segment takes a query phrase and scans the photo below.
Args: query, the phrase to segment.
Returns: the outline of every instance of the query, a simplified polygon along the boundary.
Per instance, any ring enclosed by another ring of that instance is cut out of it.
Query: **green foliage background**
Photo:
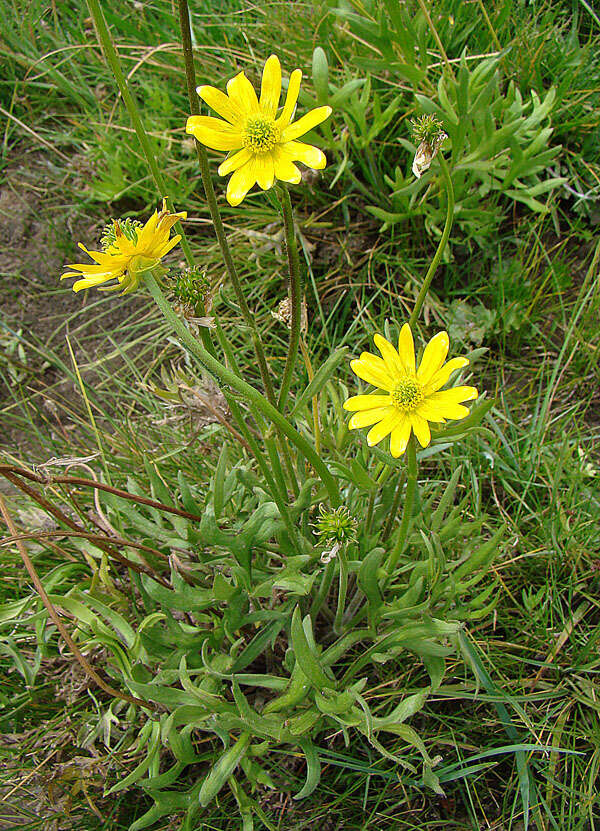
[[[412,179],[409,119],[423,111],[437,113],[450,137],[457,212],[447,259],[437,275],[426,309],[431,332],[447,326],[456,352],[476,349],[478,384],[494,402],[482,432],[423,461],[433,509],[451,479],[459,496],[411,541],[411,554],[427,564],[443,523],[450,523],[451,564],[464,556],[462,539],[483,545],[504,524],[504,541],[476,608],[468,606],[469,638],[446,655],[447,675],[413,725],[428,755],[444,757],[435,768],[446,797],[423,787],[419,746],[401,737],[386,748],[419,765],[419,772],[400,779],[397,763],[376,753],[364,732],[320,746],[321,785],[304,802],[278,801],[267,786],[287,794],[306,788],[318,763],[309,751],[249,760],[255,823],[270,828],[390,828],[594,828],[598,821],[596,781],[600,756],[596,680],[598,665],[598,333],[599,19],[589,3],[509,2],[483,5],[445,0],[427,5],[457,81],[443,75],[443,59],[418,2],[389,2],[191,6],[199,81],[219,86],[242,66],[256,82],[264,57],[276,50],[285,68],[301,67],[306,76],[300,106],[330,103],[336,112],[323,134],[330,163],[324,174],[294,191],[309,285],[309,343],[315,367],[344,345],[355,355],[395,309],[409,311],[444,223],[445,199],[435,168],[419,182]],[[7,444],[4,461],[30,464],[54,457],[87,457],[111,484],[170,503],[183,496],[188,512],[206,514],[206,493],[214,493],[212,510],[232,534],[261,502],[242,460],[222,457],[223,427],[205,421],[196,371],[145,300],[114,328],[105,314],[119,300],[90,298],[83,311],[41,266],[40,275],[16,271],[20,293],[44,292],[61,305],[96,426],[91,425],[79,380],[60,337],[49,343],[34,326],[18,331],[10,314],[2,321],[0,365],[8,391],[3,413],[7,426],[29,436],[24,451]],[[197,799],[218,744],[172,748],[164,732],[77,678],[10,545],[3,546],[3,721],[6,799],[19,827],[128,828],[155,805],[152,780],[180,758],[191,760],[176,793],[156,803],[176,829]],[[4,187],[10,189],[15,169],[37,151],[48,159],[48,177],[38,184],[58,215],[98,222],[126,213],[143,217],[158,198],[82,4],[14,4],[0,3]],[[166,1],[106,4],[104,9],[177,206],[188,208],[193,245],[215,287],[223,281],[192,149],[183,132],[187,108],[175,9]],[[139,656],[161,613],[171,618],[165,653],[190,636],[159,587],[150,588],[143,628],[127,620],[128,597],[100,551],[74,539],[45,537],[38,511],[16,498],[20,527],[33,529],[32,555],[48,591],[70,618],[70,627],[106,670]],[[284,293],[276,209],[261,194],[234,211],[221,202],[252,308],[273,349],[274,372],[283,367],[285,334],[269,315]],[[215,541],[182,520],[106,497],[99,505],[121,533],[160,548],[210,547]],[[405,650],[372,670],[362,695],[383,719],[391,716],[402,694],[435,684],[435,662]],[[367,513],[376,467],[342,425],[339,402],[354,382],[339,363],[336,383],[324,393],[324,431],[341,453],[357,445],[351,466],[337,471],[358,491],[358,504]],[[236,828],[251,815],[248,798],[235,784],[200,813],[188,812],[188,828]],[[256,369],[227,285],[216,294],[213,311],[230,336],[249,380],[257,384]],[[215,576],[210,595],[221,603],[223,629],[235,630],[229,585]],[[162,680],[185,696],[190,669],[177,653]],[[61,494],[83,518],[97,507],[89,490]],[[374,528],[386,521],[394,494],[385,490],[372,508]],[[174,563],[169,579],[200,614],[204,599],[190,596]],[[301,595],[307,575],[292,567],[283,589]],[[56,243],[70,260],[75,247],[65,231]],[[225,465],[229,474],[222,493],[210,484]],[[74,429],[59,430],[44,400]],[[53,748],[60,747],[58,759],[32,774]],[[207,662],[215,680],[232,669]],[[234,656],[238,662],[253,642],[247,638]],[[144,776],[152,784],[142,792],[132,786]],[[140,668],[140,692],[150,681]]]

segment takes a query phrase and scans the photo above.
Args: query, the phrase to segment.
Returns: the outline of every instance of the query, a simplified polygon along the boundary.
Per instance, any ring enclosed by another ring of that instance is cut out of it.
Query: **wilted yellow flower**
[[[398,350],[378,333],[373,339],[382,357],[366,352],[351,362],[352,369],[358,377],[386,392],[386,395],[360,395],[349,398],[343,405],[345,409],[355,413],[349,421],[348,428],[353,429],[374,425],[367,435],[368,446],[373,446],[391,433],[390,450],[393,457],[400,457],[405,452],[412,430],[423,448],[431,442],[429,422],[443,423],[448,419],[463,419],[470,411],[461,403],[478,398],[477,389],[468,385],[442,390],[454,371],[468,365],[468,358],[458,357],[445,362],[449,347],[448,333],[443,331],[434,336],[427,345],[418,369],[416,367],[413,336],[409,325],[405,323],[400,332]]]
[[[73,291],[77,292],[83,289],[96,286],[114,279],[117,283],[100,290],[113,291],[122,288],[125,295],[137,288],[142,274],[158,265],[160,260],[181,241],[181,234],[170,238],[170,230],[179,220],[188,217],[186,212],[170,213],[163,198],[162,210],[156,210],[145,225],[129,220],[121,221],[115,220],[102,237],[102,251],[90,251],[81,242],[77,245],[94,260],[94,264],[75,263],[66,266],[73,271],[66,271],[60,278],[81,277],[73,284]]]
[[[314,169],[324,169],[327,159],[320,149],[296,140],[325,120],[331,113],[331,107],[322,106],[309,111],[296,122],[292,122],[299,92],[302,73],[298,68],[291,73],[283,110],[277,115],[281,91],[281,67],[278,57],[272,54],[265,63],[262,78],[260,100],[243,71],[227,82],[227,94],[211,86],[201,86],[197,88],[198,95],[225,120],[206,116],[189,116],[186,128],[199,142],[215,150],[230,151],[231,155],[220,165],[218,172],[222,177],[232,173],[227,189],[227,199],[232,206],[239,205],[256,182],[264,190],[271,188],[276,179],[292,183],[301,182],[301,174],[295,162],[299,161]]]

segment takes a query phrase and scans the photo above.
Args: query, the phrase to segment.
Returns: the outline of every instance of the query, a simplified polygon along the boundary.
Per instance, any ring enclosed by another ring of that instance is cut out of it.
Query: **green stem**
[[[174,211],[173,201],[169,195],[165,179],[156,159],[155,149],[145,129],[135,100],[130,92],[126,78],[122,70],[112,37],[109,30],[100,5],[99,0],[88,0],[88,5],[102,49],[116,82],[124,102],[156,186],[160,194],[166,198],[169,210]],[[181,246],[186,260],[191,267],[195,264],[194,256],[182,226],[179,221],[174,227],[177,233],[181,235]],[[214,352],[209,330],[203,327],[201,331],[201,338],[206,349]],[[204,316],[205,310],[201,307],[199,316]]]
[[[226,396],[232,414],[235,419],[249,446],[263,475],[270,492],[284,522],[291,539],[297,543],[298,539],[297,530],[290,517],[286,502],[282,499],[276,483],[254,436],[251,431],[245,423],[244,419],[235,399],[231,396]]]
[[[319,417],[319,399],[317,394],[312,399],[313,428],[315,441],[315,449],[319,454],[321,450],[320,420]],[[314,379],[314,372],[307,345],[302,337],[300,337],[300,346],[307,372],[309,383]]]
[[[302,289],[298,252],[294,227],[292,207],[288,189],[283,185],[278,187],[283,220],[289,279],[289,284],[288,288],[291,307],[291,319],[289,345],[278,403],[279,410],[283,413],[291,384],[300,342]]]
[[[287,502],[288,498],[288,492],[279,455],[277,443],[273,435],[263,437],[271,465],[271,467],[275,481],[279,487],[279,491],[283,499]]]
[[[333,507],[340,506],[340,494],[335,480],[320,457],[310,444],[260,392],[240,378],[214,357],[200,342],[195,339],[182,321],[177,316],[166,299],[152,272],[146,272],[146,283],[150,293],[165,317],[186,347],[195,355],[210,373],[242,395],[282,432],[286,435],[313,467],[321,479],[327,491]]]
[[[404,471],[402,471],[399,477],[396,490],[391,508],[385,525],[382,533],[381,540],[382,543],[386,541],[390,536],[395,518],[398,512],[405,479]]]
[[[291,455],[289,446],[279,431],[278,440],[281,448],[281,452],[291,486],[295,496],[299,494],[299,485],[292,466],[290,458]],[[238,377],[242,375],[232,348],[223,331],[219,323],[217,321],[217,337],[227,359]],[[259,412],[254,408],[252,408],[252,414],[261,433],[266,435],[266,426]],[[287,494],[287,489],[285,486],[282,493]]]
[[[346,555],[344,551],[340,549],[337,555],[339,566],[339,581],[337,605],[333,629],[335,634],[341,634],[343,626],[343,618],[346,605],[346,600],[348,584],[348,567]]]
[[[258,327],[254,316],[248,307],[237,271],[228,243],[213,186],[207,154],[203,145],[195,139],[196,150],[204,189],[214,229],[230,281],[233,287],[243,318],[250,331],[262,381],[267,398],[271,404],[275,404],[275,396]],[[191,115],[198,115],[200,111],[199,101],[196,91],[196,82],[190,26],[189,12],[187,0],[178,0],[179,16],[187,86]]]
[[[213,225],[222,256],[243,317],[250,331],[254,350],[267,400],[275,406],[275,394],[271,380],[259,330],[254,316],[249,309],[229,246],[213,186],[207,154],[203,145],[195,139],[195,145],[204,189]],[[189,10],[187,0],[178,0],[179,17],[190,112],[194,115],[200,114],[199,98],[196,92],[196,80],[191,35]],[[281,434],[279,437],[286,470],[293,492],[297,495],[299,488],[291,463],[290,450]]]
[[[314,623],[326,600],[330,589],[334,574],[335,566],[335,562],[333,559],[328,562],[322,575],[318,590],[313,600],[310,611],[311,618]]]
[[[447,196],[447,211],[445,224],[441,238],[434,256],[427,272],[412,313],[409,322],[411,329],[415,326],[417,320],[436,270],[438,266],[449,238],[453,222],[455,201],[454,196],[454,191],[448,167],[446,162],[440,151],[438,158],[441,170],[445,181]]]
[[[413,512],[413,508],[417,485],[418,468],[416,452],[415,438],[413,434],[409,440],[406,452],[407,470],[407,482],[401,524],[397,540],[394,548],[391,553],[386,565],[386,569],[388,573],[388,581],[392,576],[400,556],[404,549],[410,527]]]

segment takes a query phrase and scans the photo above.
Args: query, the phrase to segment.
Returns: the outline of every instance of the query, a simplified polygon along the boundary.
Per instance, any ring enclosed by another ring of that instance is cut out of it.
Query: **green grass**
[[[462,464],[461,488],[472,491],[471,517],[506,523],[506,550],[493,566],[498,588],[494,610],[469,625],[463,652],[450,660],[445,682],[413,722],[432,755],[441,755],[443,798],[416,781],[399,783],[395,765],[374,755],[368,742],[332,736],[324,753],[321,786],[306,802],[289,799],[304,781],[304,760],[272,756],[268,769],[282,791],[256,793],[268,829],[523,829],[590,831],[600,826],[597,779],[600,762],[600,723],[598,717],[600,533],[598,254],[596,243],[600,187],[600,22],[587,2],[486,3],[491,29],[477,4],[443,0],[430,11],[455,72],[465,48],[470,68],[497,51],[498,90],[505,96],[512,80],[524,99],[557,88],[548,145],[559,149],[537,176],[567,181],[540,196],[543,212],[479,180],[467,180],[451,239],[451,255],[437,273],[426,307],[428,335],[447,325],[457,352],[482,348],[472,369],[478,385],[496,399],[482,433],[429,459],[424,470],[433,481],[445,481]],[[263,58],[276,50],[286,68],[301,66],[307,77],[301,107],[316,101],[310,65],[315,45],[326,49],[333,86],[360,81],[339,104],[324,139],[330,163],[323,175],[293,191],[308,268],[309,345],[316,367],[339,345],[356,355],[387,318],[402,319],[411,307],[441,232],[445,203],[437,188],[396,195],[410,167],[409,119],[420,111],[415,93],[434,100],[440,72],[438,48],[415,3],[407,4],[419,57],[414,66],[407,61],[405,24],[389,16],[396,3],[347,2],[202,5],[193,15],[199,81],[220,85],[242,66],[255,81]],[[214,471],[224,434],[217,424],[202,427],[206,411],[167,405],[158,395],[179,363],[193,379],[195,371],[147,298],[74,297],[40,259],[33,261],[27,227],[15,241],[0,244],[14,256],[0,278],[7,311],[1,322],[0,373],[5,385],[1,415],[9,433],[2,460],[31,466],[52,458],[82,458],[119,488],[131,477],[149,494],[153,468],[169,486],[180,471],[202,489]],[[81,3],[58,7],[35,1],[24,10],[1,0],[0,103],[6,113],[2,147],[3,190],[12,193],[19,164],[34,172],[27,188],[17,188],[57,230],[50,244],[55,259],[69,261],[75,250],[69,228],[87,245],[111,216],[146,214],[157,194]],[[103,799],[102,789],[127,775],[143,757],[122,701],[113,706],[111,750],[104,743],[107,698],[83,679],[32,601],[19,624],[3,622],[0,661],[3,740],[0,786],[15,828],[44,828],[55,817],[65,829],[127,829],[152,803],[136,788]],[[224,271],[211,232],[194,155],[182,132],[188,104],[172,4],[157,0],[124,15],[121,3],[107,2],[105,11],[177,207],[189,210],[188,234],[213,286],[222,284]],[[273,373],[282,373],[286,334],[270,314],[285,293],[277,212],[270,196],[257,195],[235,211],[219,198],[241,278],[270,350]],[[59,594],[90,579],[89,563],[72,539],[46,536],[43,514],[9,489],[14,521],[38,537],[27,546],[38,570]],[[393,700],[394,691],[427,682],[422,662],[409,658],[395,665],[383,664],[368,684],[371,703]],[[223,283],[212,310],[228,333],[249,381],[259,385],[258,373],[228,285]],[[2,608],[34,596],[14,546],[4,545],[0,589]],[[237,829],[242,827],[233,796],[224,794],[195,820],[194,828]],[[61,497],[71,510],[99,517],[89,491],[78,489]],[[51,321],[43,329],[27,318],[26,306],[42,298]],[[68,334],[98,430],[93,429],[65,338]],[[200,764],[186,772],[188,788],[204,774]],[[351,387],[350,372],[342,365],[340,380]],[[381,212],[404,214],[391,223]],[[23,302],[27,326],[18,327]]]

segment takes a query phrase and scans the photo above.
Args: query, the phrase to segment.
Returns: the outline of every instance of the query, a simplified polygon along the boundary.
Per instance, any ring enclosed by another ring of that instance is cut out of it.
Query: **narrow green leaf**
[[[293,614],[291,626],[291,638],[295,656],[303,673],[314,686],[319,689],[323,687],[330,688],[335,688],[335,682],[326,675],[317,658],[311,649],[303,628],[300,610],[298,605]],[[308,615],[308,622],[310,622]]]
[[[333,352],[321,366],[315,374],[313,379],[298,397],[290,416],[297,415],[303,408],[309,404],[314,396],[318,395],[322,388],[332,376],[339,364],[345,359],[348,349],[347,347],[341,347]]]
[[[228,445],[224,444],[220,452],[213,480],[213,500],[214,514],[217,521],[220,517],[224,506],[224,491],[225,477],[228,460]]]
[[[317,787],[320,781],[321,767],[317,750],[314,744],[307,739],[301,739],[299,743],[305,755],[307,767],[307,771],[305,784],[299,792],[293,796],[295,800],[303,799],[310,795]]]
[[[240,762],[247,752],[250,744],[251,738],[249,733],[243,733],[232,747],[223,753],[204,780],[200,789],[199,798],[200,804],[204,807],[210,803],[221,789],[235,770]]]

